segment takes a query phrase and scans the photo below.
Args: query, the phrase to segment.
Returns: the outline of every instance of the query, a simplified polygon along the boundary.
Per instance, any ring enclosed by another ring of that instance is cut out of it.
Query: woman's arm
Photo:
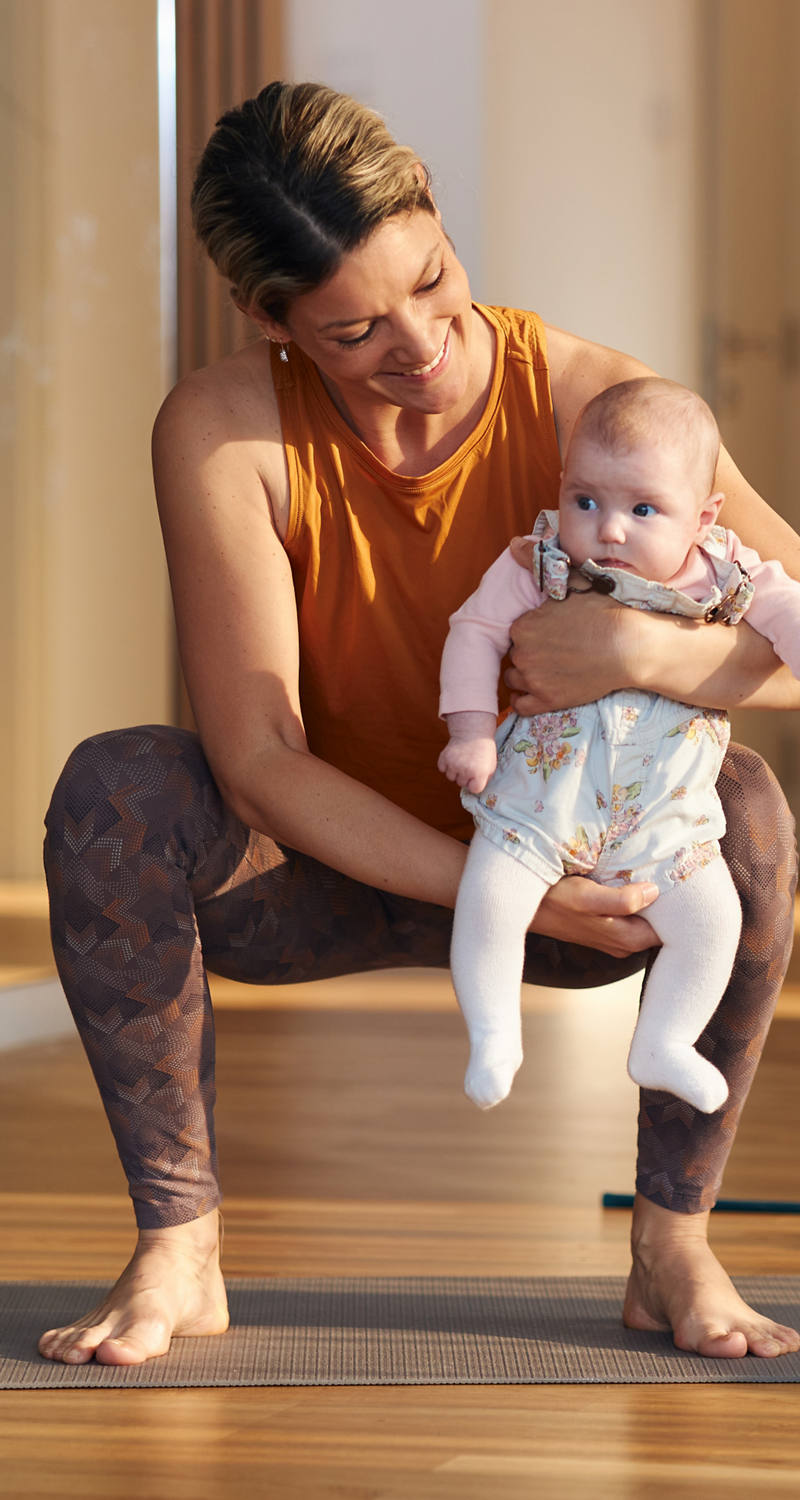
[[[589,590],[559,603],[550,602],[518,619],[512,628],[511,666],[505,675],[515,709],[524,715],[575,706],[624,687],[636,687],[700,706],[728,708],[792,709],[800,707],[800,683],[778,659],[768,640],[743,623],[737,626],[711,625],[678,617],[630,609]]]
[[[454,901],[464,857],[463,847],[308,752],[298,692],[298,638],[294,591],[288,559],[272,521],[269,499],[234,392],[214,388],[215,375],[204,372],[176,388],[158,415],[153,442],[154,476],[173,594],[181,661],[199,734],[215,779],[228,805],[245,823],[370,885],[450,907]],[[271,439],[276,473],[282,472],[278,430]]]
[[[285,470],[277,412],[272,412],[272,432],[265,445],[264,424],[271,416],[260,381],[247,425],[247,393],[209,371],[188,378],[167,399],[154,427],[153,458],[157,497],[170,574],[182,664],[203,747],[225,801],[245,823],[372,886],[453,908],[467,851],[462,844],[430,827],[309,753],[304,733],[298,693],[299,654],[294,590],[288,561],[271,513],[270,490],[280,491]],[[653,932],[637,914],[651,898],[639,887],[604,889],[584,880],[563,881],[542,906],[536,929],[622,957],[653,944]]]
[[[518,712],[527,713],[572,706],[629,685],[709,707],[800,708],[800,684],[775,656],[769,643],[744,623],[736,628],[699,626],[690,621],[632,610],[588,593],[555,606],[549,604],[515,622],[512,632],[511,668],[506,676]],[[563,453],[580,409],[591,397],[615,382],[653,372],[631,357],[550,327],[547,331],[551,384],[559,440]],[[722,449],[715,484],[727,495],[721,519],[764,557],[778,558],[790,576],[800,579],[800,539],[743,478],[728,454]],[[585,651],[586,640],[592,641],[591,655]]]
[[[714,487],[725,494],[725,502],[720,512],[719,521],[736,533],[745,544],[757,551],[764,560],[772,559],[780,562],[789,576],[800,582],[800,538],[788,523],[772,509],[745,479],[726,450],[721,448]]]

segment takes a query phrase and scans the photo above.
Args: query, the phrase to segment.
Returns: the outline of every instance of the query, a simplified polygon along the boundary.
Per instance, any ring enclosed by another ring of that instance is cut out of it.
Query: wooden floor
[[[572,996],[530,991],[526,1009],[526,1063],[509,1104],[483,1116],[460,1096],[464,1041],[446,977],[411,972],[268,992],[217,985],[220,1149],[226,1195],[225,1269],[228,1274],[434,1274],[623,1273],[627,1268],[627,1214],[600,1210],[600,1192],[630,1188],[636,1094],[624,1075],[625,1048],[635,1004],[631,990]],[[533,1500],[639,1500],[800,1495],[800,1389],[792,1386],[637,1386],[47,1392],[0,1394],[0,1494],[5,1497],[146,1497],[150,1500],[251,1500]],[[133,1234],[124,1186],[82,1053],[72,1040],[0,1054],[0,1122],[3,1142],[0,1274],[4,1277],[112,1277],[127,1257]],[[800,1198],[798,1163],[800,1004],[794,992],[786,992],[725,1183],[728,1196]],[[715,1242],[733,1273],[800,1272],[800,1218],[716,1216]]]

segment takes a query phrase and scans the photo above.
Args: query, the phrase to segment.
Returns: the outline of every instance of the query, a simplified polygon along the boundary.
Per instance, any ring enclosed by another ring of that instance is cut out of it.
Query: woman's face
[[[289,335],[337,388],[348,404],[369,399],[431,414],[448,411],[463,398],[469,387],[472,311],[468,279],[443,231],[438,216],[419,210],[384,220],[361,246],[349,253],[333,276],[318,288],[295,299],[285,322]]]

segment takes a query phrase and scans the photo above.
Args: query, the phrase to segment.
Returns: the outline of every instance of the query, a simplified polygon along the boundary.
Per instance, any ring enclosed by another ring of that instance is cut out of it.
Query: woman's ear
[[[414,167],[414,173],[421,185],[425,188],[427,197],[431,204],[435,220],[441,227],[442,221],[441,214],[435,201],[432,190],[431,183],[431,178],[429,173],[421,162],[417,162]]]
[[[230,287],[230,296],[240,312],[257,326],[268,339],[284,345],[292,341],[288,329],[260,309],[246,306],[240,298],[236,287]]]

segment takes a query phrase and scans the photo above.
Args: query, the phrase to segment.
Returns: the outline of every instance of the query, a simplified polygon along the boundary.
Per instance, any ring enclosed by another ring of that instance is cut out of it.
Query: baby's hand
[[[444,715],[450,737],[449,742],[439,756],[438,767],[448,778],[474,794],[481,792],[493,774],[497,763],[495,739],[496,716],[485,711],[463,710]]]
[[[493,737],[477,737],[473,739],[459,740],[451,739],[439,756],[438,767],[448,778],[473,793],[481,793],[493,774],[497,764],[496,745]]]

